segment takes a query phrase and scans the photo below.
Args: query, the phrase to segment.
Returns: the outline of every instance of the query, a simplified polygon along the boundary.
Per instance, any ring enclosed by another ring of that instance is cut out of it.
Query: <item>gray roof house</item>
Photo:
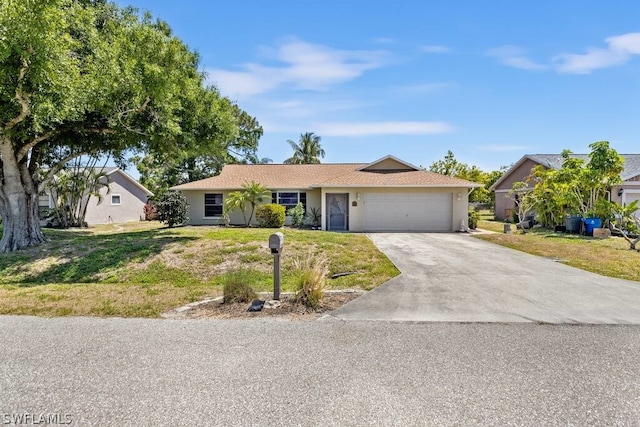
[[[495,182],[488,190],[495,191],[495,217],[502,220],[510,218],[515,206],[515,200],[507,196],[514,182],[525,181],[531,174],[532,169],[540,164],[547,168],[558,169],[562,166],[563,158],[560,154],[527,154],[520,159]],[[635,200],[640,200],[640,154],[620,154],[624,159],[624,169],[621,175],[623,182],[619,185],[612,187],[610,191],[610,200],[622,204],[630,203]],[[571,154],[571,158],[577,158],[589,161],[589,154]],[[640,215],[640,211],[635,214]]]

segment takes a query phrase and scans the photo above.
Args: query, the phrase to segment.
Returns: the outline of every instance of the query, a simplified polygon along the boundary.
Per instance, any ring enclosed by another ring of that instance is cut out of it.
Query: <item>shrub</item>
[[[168,227],[172,227],[186,223],[189,219],[188,214],[188,204],[185,197],[181,194],[177,192],[167,192],[161,197],[156,206],[157,216],[158,220],[168,225]]]
[[[475,230],[477,227],[478,222],[480,217],[479,213],[475,210],[471,209],[473,210],[469,210],[468,215],[468,227],[471,229]]]
[[[279,228],[283,226],[285,222],[285,210],[284,206],[276,204],[265,204],[257,207],[256,214],[256,218],[260,227],[267,228]]]
[[[252,276],[251,271],[247,269],[241,269],[232,271],[226,274],[223,279],[223,287],[224,303],[232,303],[236,302],[241,303],[246,303],[250,302],[256,298],[257,294],[249,284],[251,282]]]
[[[298,202],[295,207],[291,208],[287,211],[287,215],[291,216],[292,220],[292,227],[300,228],[304,225],[304,221],[307,215],[305,211],[304,207],[302,203]]]
[[[146,203],[144,206],[144,210],[145,218],[146,221],[152,221],[157,219],[157,209],[155,204],[150,203]]]
[[[324,295],[324,289],[326,285],[326,279],[329,272],[328,263],[328,259],[325,255],[315,256],[310,252],[306,257],[294,259],[294,268],[297,269],[295,282],[296,292],[293,301],[314,309],[319,306]]]

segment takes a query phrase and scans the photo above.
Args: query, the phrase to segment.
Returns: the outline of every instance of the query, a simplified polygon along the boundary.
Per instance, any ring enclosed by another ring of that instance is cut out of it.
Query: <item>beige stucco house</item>
[[[226,165],[218,176],[173,187],[188,199],[190,223],[196,225],[221,224],[224,200],[230,192],[238,190],[248,181],[256,181],[272,191],[272,203],[277,203],[289,208],[301,201],[308,212],[312,206],[322,212],[321,225],[323,230],[336,231],[428,231],[449,232],[459,230],[462,224],[466,227],[468,215],[468,193],[481,184],[426,171],[392,156],[387,156],[371,163],[319,164],[291,165],[287,164]],[[230,212],[231,224],[243,224],[241,211]]]
[[[517,162],[497,181],[488,189],[495,192],[495,218],[503,220],[511,217],[515,206],[515,199],[508,194],[514,183],[520,181],[525,182],[531,174],[533,168],[539,165],[549,168],[558,169],[562,166],[563,158],[560,154],[529,154],[524,156]],[[610,191],[610,200],[622,204],[626,204],[636,200],[640,200],[640,154],[620,154],[624,159],[624,170],[621,174],[622,184],[612,187]],[[585,163],[589,161],[589,154],[571,154],[571,157],[583,159]],[[640,210],[635,214],[640,216]]]
[[[99,198],[93,196],[89,199],[85,221],[90,225],[112,223],[119,223],[144,220],[144,206],[153,193],[121,169],[117,167],[105,167],[103,170],[105,174],[104,180],[109,185],[100,189],[102,200],[99,204]],[[41,212],[47,211],[52,205],[51,197],[46,193],[40,196],[39,205]]]

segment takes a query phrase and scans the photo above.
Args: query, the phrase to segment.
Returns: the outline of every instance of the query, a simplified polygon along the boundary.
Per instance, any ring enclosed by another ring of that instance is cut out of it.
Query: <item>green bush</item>
[[[326,279],[329,272],[328,263],[328,259],[325,255],[315,256],[310,252],[306,257],[294,260],[294,267],[296,271],[295,285],[296,291],[293,301],[314,309],[319,306],[324,295],[324,291],[326,284]]]
[[[304,221],[307,215],[304,208],[303,204],[299,202],[295,207],[291,208],[287,211],[287,215],[292,217],[292,227],[300,228],[304,225]]]
[[[256,218],[260,227],[267,228],[279,228],[283,226],[285,222],[285,207],[281,205],[275,204],[265,204],[257,207],[256,212]]]
[[[477,227],[478,222],[480,217],[479,213],[475,210],[471,209],[473,210],[469,210],[468,215],[468,227],[471,229],[475,230]]]
[[[180,193],[172,191],[166,193],[161,197],[156,206],[156,219],[168,225],[168,227],[172,227],[183,224],[189,221],[188,212],[188,208],[189,206],[185,197]]]
[[[252,278],[252,271],[245,269],[241,269],[233,271],[226,274],[223,279],[223,287],[224,303],[246,303],[250,302],[256,298],[257,294],[250,285]]]

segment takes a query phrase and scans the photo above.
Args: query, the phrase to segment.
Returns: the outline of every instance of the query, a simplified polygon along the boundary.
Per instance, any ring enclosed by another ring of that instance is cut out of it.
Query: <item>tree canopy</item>
[[[263,129],[255,117],[251,116],[234,104],[230,104],[235,124],[239,132],[227,140],[220,138],[215,146],[207,145],[191,147],[186,147],[178,153],[150,153],[143,156],[136,156],[131,159],[140,172],[140,182],[159,197],[173,186],[202,179],[219,174],[223,166],[230,163],[261,163],[270,162],[270,159],[259,159],[256,154],[260,137],[263,133]]]
[[[127,151],[151,154],[160,158],[179,157],[185,152],[198,153],[223,151],[238,139],[238,118],[232,104],[220,95],[214,87],[205,87],[203,74],[199,69],[199,56],[173,35],[167,24],[148,15],[141,16],[132,8],[121,8],[105,1],[77,0],[3,0],[0,12],[0,215],[3,221],[3,235],[0,241],[0,251],[9,251],[41,243],[45,239],[38,223],[38,194],[52,177],[69,161],[83,155],[110,155],[122,165]]]
[[[285,164],[316,164],[321,163],[320,158],[325,158],[325,152],[320,143],[321,137],[312,132],[308,132],[300,135],[298,144],[291,140],[287,141],[294,151],[292,156],[284,161]]]
[[[487,189],[502,176],[505,167],[498,171],[486,172],[474,165],[470,166],[457,160],[451,150],[448,150],[444,158],[433,163],[429,168],[430,171],[483,184],[485,187],[476,188],[470,195],[469,199],[471,202],[486,203],[492,203],[493,201],[491,194]]]
[[[622,182],[620,175],[624,168],[624,159],[605,141],[598,141],[590,145],[591,150],[588,162],[571,155],[571,151],[567,150],[562,151],[563,163],[559,169],[550,169],[540,166],[534,168],[531,178],[533,189],[528,196],[530,200],[531,209],[535,210],[537,218],[543,225],[551,227],[562,223],[566,214],[578,214],[584,217],[594,216],[600,218],[606,223],[612,219],[614,207],[608,199],[607,194],[612,186]]]

